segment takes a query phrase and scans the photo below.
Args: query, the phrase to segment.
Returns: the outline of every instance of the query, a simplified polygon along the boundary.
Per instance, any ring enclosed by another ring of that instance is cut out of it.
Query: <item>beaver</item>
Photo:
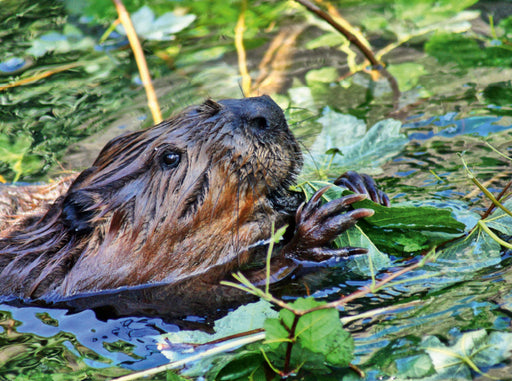
[[[368,209],[352,209],[350,205],[367,197],[362,194],[353,194],[321,205],[321,197],[325,189],[319,191],[306,204],[301,194],[290,190],[302,165],[302,150],[290,130],[280,107],[268,96],[216,101],[208,99],[151,128],[122,135],[108,142],[92,165],[77,176],[66,191],[53,202],[28,212],[0,234],[0,295],[25,301],[42,301],[79,309],[109,304],[129,315],[141,309],[159,314],[194,313],[191,304],[200,309],[222,296],[212,297],[214,290],[221,289],[219,295],[230,293],[218,283],[233,271],[244,267],[267,248],[272,227],[291,226],[272,263],[277,274],[289,274],[300,260],[320,261],[333,256],[344,256],[366,252],[360,248],[332,248],[329,244],[338,235],[361,219],[374,213]],[[351,172],[339,178],[338,182],[381,203],[389,202],[384,193],[377,189],[371,178]]]

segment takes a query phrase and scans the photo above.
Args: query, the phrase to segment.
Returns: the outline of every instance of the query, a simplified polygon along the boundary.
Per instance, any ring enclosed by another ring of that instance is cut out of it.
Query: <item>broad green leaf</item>
[[[266,336],[265,344],[269,346],[269,347],[273,349],[277,349],[281,343],[288,340],[289,333],[283,324],[281,318],[269,318],[265,320],[264,325]]]
[[[398,375],[402,378],[419,378],[431,375],[435,373],[434,367],[432,362],[429,356],[425,354],[421,354],[413,356],[406,357],[395,360],[396,367],[398,372]]]
[[[165,334],[160,337],[161,341],[166,339],[174,344],[187,343],[204,343],[224,337],[251,330],[263,327],[267,318],[275,317],[279,314],[272,309],[270,303],[260,300],[260,301],[241,306],[221,319],[216,320],[214,326],[215,334],[209,334],[200,330],[190,331],[183,330],[176,332],[170,332]],[[161,352],[172,361],[181,357],[181,352],[176,352],[172,350],[165,350]]]
[[[309,71],[306,75],[306,80],[308,84],[315,82],[319,82],[330,83],[335,82],[339,76],[339,75],[336,69],[332,67],[326,67],[321,69]]]
[[[297,324],[296,333],[297,342],[303,348],[315,353],[319,353],[324,355],[329,364],[342,367],[347,366],[353,357],[354,345],[353,340],[349,333],[344,330],[340,321],[337,309],[326,309],[312,312],[300,317]],[[295,308],[301,310],[307,310],[325,304],[324,302],[319,302],[311,298],[300,298],[291,304]],[[292,312],[282,309],[279,314],[282,321],[287,327],[291,327],[294,320],[294,315]]]
[[[346,42],[346,38],[338,32],[332,32],[330,33],[324,33],[319,37],[310,41],[306,45],[306,49],[314,49],[324,47],[337,46],[341,45]]]
[[[233,356],[227,356],[216,364],[214,366],[208,373],[208,379],[228,381],[235,380],[248,380],[252,376],[254,380],[262,372],[264,376],[264,359],[261,352],[257,350],[252,351],[242,351]]]
[[[489,228],[496,230],[503,234],[508,235],[512,235],[512,217],[506,213],[500,208],[496,208],[496,210],[486,219],[486,223]],[[510,211],[512,211],[512,199],[509,199],[502,205]]]
[[[418,85],[419,78],[427,73],[427,72],[422,64],[411,62],[396,64],[388,66],[388,71],[393,75],[398,82],[400,90],[403,92],[412,89]]]
[[[40,169],[43,165],[37,156],[28,154],[29,151],[33,142],[32,136],[26,135],[22,135],[17,137],[15,142],[10,142],[8,135],[0,135],[0,162],[7,163],[15,174],[13,182],[16,182],[23,175],[33,173]]]
[[[425,206],[426,207],[396,206],[386,207],[369,200],[364,200],[353,204],[357,208],[369,208],[375,210],[375,215],[364,219],[370,224],[380,228],[390,229],[419,230],[453,233],[460,233],[464,232],[465,225],[452,217],[451,210]]]
[[[485,232],[479,230],[471,236],[464,239],[460,239],[439,252],[435,264],[428,264],[426,268],[432,267],[442,271],[446,275],[457,277],[471,276],[476,270],[497,264],[501,262],[500,245],[495,241]]]
[[[352,116],[340,114],[326,107],[322,116],[317,121],[324,127],[305,156],[304,164],[300,179],[336,177],[348,169],[356,170],[367,169],[373,172],[391,156],[399,152],[408,141],[400,131],[401,123],[391,119],[382,120],[376,124],[365,134],[366,128],[362,121]],[[326,154],[326,152],[335,148],[342,154]]]
[[[510,354],[512,350],[512,333],[506,332],[492,332],[489,336],[484,329],[480,330],[467,332],[459,336],[452,345],[444,345],[437,337],[431,336],[424,338],[421,345],[429,355],[439,376],[444,376],[451,379],[456,376],[466,379],[470,379],[470,370],[483,374],[483,370],[498,364],[510,358]]]
[[[362,247],[368,249],[368,253],[366,254],[352,256],[346,260],[347,265],[354,273],[366,276],[370,276],[375,274],[382,269],[388,267],[390,264],[390,260],[388,256],[380,251],[372,241],[359,226],[355,226],[342,233],[335,241],[335,245],[338,247],[345,247],[349,246],[354,247]]]
[[[349,266],[355,265],[354,270],[361,274],[370,275],[368,258],[372,259],[373,267],[377,270],[387,266],[389,262],[386,255],[381,252],[381,249],[388,253],[396,254],[417,252],[434,246],[439,243],[454,238],[453,234],[459,234],[464,232],[465,224],[452,217],[452,208],[457,210],[457,205],[441,204],[434,206],[422,206],[417,203],[386,207],[368,200],[364,200],[353,204],[354,208],[369,208],[375,210],[374,216],[366,218],[358,223],[355,228],[343,232],[335,242],[337,247],[350,246],[368,248],[370,257],[356,256],[348,260]],[[297,186],[306,194],[306,199],[310,198],[316,191],[326,186],[331,186],[322,196],[327,202],[353,193],[325,181],[308,181]],[[441,205],[450,206],[450,209],[441,207]],[[465,222],[469,218],[462,218]],[[456,215],[462,214],[457,211]]]
[[[185,15],[177,15],[171,11],[164,14],[156,19],[153,11],[146,5],[145,5],[132,14],[131,17],[135,29],[138,35],[146,39],[151,40],[164,41],[173,39],[173,35],[189,26],[196,18],[196,16],[191,14]],[[118,25],[116,29],[121,34],[125,35],[126,33],[122,25]]]
[[[456,34],[440,33],[435,33],[425,45],[425,51],[429,54],[437,58],[440,63],[456,62],[462,68],[471,68],[479,66],[486,66],[507,67],[512,64],[512,56],[509,50],[499,46],[491,46],[482,48],[478,40],[472,38]]]

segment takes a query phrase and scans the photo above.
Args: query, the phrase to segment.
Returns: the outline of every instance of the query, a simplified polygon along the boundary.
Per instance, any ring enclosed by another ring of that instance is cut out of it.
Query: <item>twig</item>
[[[112,0],[115,6],[119,16],[119,19],[124,28],[137,64],[142,82],[145,89],[148,101],[148,106],[152,114],[154,123],[157,124],[162,121],[162,116],[156,95],[152,83],[147,64],[141,45],[128,13],[121,0]]]
[[[247,66],[246,55],[245,49],[243,43],[243,36],[245,29],[245,16],[247,5],[247,0],[242,0],[242,8],[235,29],[235,45],[238,57],[238,63],[239,69],[242,79],[242,83],[241,85],[244,96],[249,96],[251,91],[251,78],[248,72]]]
[[[295,0],[309,10],[314,13],[327,22],[346,37],[349,41],[357,46],[374,67],[378,67],[382,65],[376,58],[372,51],[364,44],[351,32],[347,29],[335,21],[329,14],[325,12],[317,6],[307,0]]]
[[[54,69],[51,69],[35,75],[30,77],[26,78],[10,83],[6,85],[0,85],[0,91],[10,88],[25,85],[39,80],[50,76],[57,73],[75,68],[86,64],[83,62],[77,62],[79,63],[74,63],[61,66]]]
[[[313,312],[317,310],[327,309],[332,308],[338,308],[352,301],[365,296],[370,293],[374,293],[383,287],[394,279],[408,272],[421,267],[425,264],[427,260],[422,260],[410,266],[404,268],[398,271],[393,273],[384,279],[376,283],[374,287],[365,287],[347,296],[340,299],[308,310],[300,311],[295,311],[303,315]]]
[[[499,194],[496,198],[497,200],[501,201],[502,198],[508,190],[512,185],[512,180],[508,182],[508,183]],[[493,202],[493,204],[489,206],[489,207],[486,211],[482,216],[481,219],[483,220],[489,216],[494,210],[496,207],[496,206]]]
[[[372,66],[372,69],[376,70],[382,74],[389,82],[393,95],[393,111],[397,110],[399,106],[399,100],[401,93],[396,79],[375,56],[371,49],[364,43],[353,33],[347,28],[341,25],[332,17],[317,6],[308,0],[294,0],[324,20],[343,35],[350,42],[357,46]]]
[[[501,209],[507,214],[512,217],[512,212],[503,206],[499,199],[501,192],[497,200],[494,196],[485,186],[481,184],[468,167],[466,162],[463,157],[459,154],[460,157],[467,174],[468,178],[474,183],[495,206]]]
[[[174,369],[179,368],[189,363],[220,353],[222,353],[241,346],[265,339],[265,332],[260,332],[260,333],[250,336],[209,349],[205,351],[181,360],[172,362],[161,366],[123,376],[112,380],[113,381],[128,381],[157,374],[161,372]]]

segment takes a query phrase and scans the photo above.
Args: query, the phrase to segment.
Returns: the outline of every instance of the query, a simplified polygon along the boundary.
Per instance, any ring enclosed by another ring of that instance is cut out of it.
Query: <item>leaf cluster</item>
[[[318,376],[334,374],[336,368],[343,368],[348,366],[354,355],[354,344],[351,335],[343,329],[337,310],[332,308],[309,311],[326,304],[311,298],[299,298],[288,306],[297,312],[301,311],[306,313],[300,316],[288,309],[282,309],[279,313],[278,317],[266,319],[264,325],[266,336],[264,343],[256,348],[243,351],[231,358],[229,362],[218,365],[209,375],[214,379],[227,379],[234,380],[251,378],[260,379],[266,374],[274,373],[278,377],[302,377],[309,374],[314,374]]]

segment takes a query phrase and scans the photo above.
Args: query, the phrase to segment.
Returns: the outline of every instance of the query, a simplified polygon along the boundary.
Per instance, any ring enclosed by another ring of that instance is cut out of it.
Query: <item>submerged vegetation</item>
[[[369,253],[332,264],[320,278],[311,277],[283,288],[280,298],[253,286],[238,273],[236,286],[261,297],[263,301],[239,308],[215,323],[215,336],[197,331],[168,332],[159,336],[159,351],[173,362],[144,375],[188,364],[180,376],[170,372],[164,378],[201,377],[224,380],[297,378],[323,380],[381,379],[428,380],[488,378],[510,380],[512,291],[510,269],[512,214],[510,183],[512,92],[512,11],[497,1],[389,0],[328,2],[286,1],[124,1],[144,51],[164,116],[207,96],[222,98],[270,93],[285,110],[292,128],[306,146],[304,168],[296,188],[308,197],[348,169],[378,174],[394,201],[389,209],[366,200],[355,206],[375,209],[375,215],[339,236],[336,245],[366,247]],[[90,163],[76,151],[97,151],[105,141],[83,139],[148,126],[158,117],[149,117],[140,74],[112,0],[63,1],[6,1],[2,3],[0,39],[0,179],[4,182],[30,182],[44,180],[68,170],[78,170]],[[59,324],[52,311],[36,313],[41,327],[52,326],[52,336],[44,344],[36,332],[22,335],[15,330],[25,318],[12,307],[6,307],[1,317],[0,376],[6,379],[107,378],[126,373],[141,358],[135,340],[103,341],[104,353],[100,356],[67,332],[55,332]],[[333,186],[323,195],[326,201],[345,195],[343,189]],[[30,342],[27,354],[38,361],[23,365],[22,340]],[[223,345],[244,346],[229,354]],[[115,360],[118,353],[131,357],[129,361]],[[48,345],[56,349],[53,355],[41,349]],[[185,359],[196,351],[195,362]]]

